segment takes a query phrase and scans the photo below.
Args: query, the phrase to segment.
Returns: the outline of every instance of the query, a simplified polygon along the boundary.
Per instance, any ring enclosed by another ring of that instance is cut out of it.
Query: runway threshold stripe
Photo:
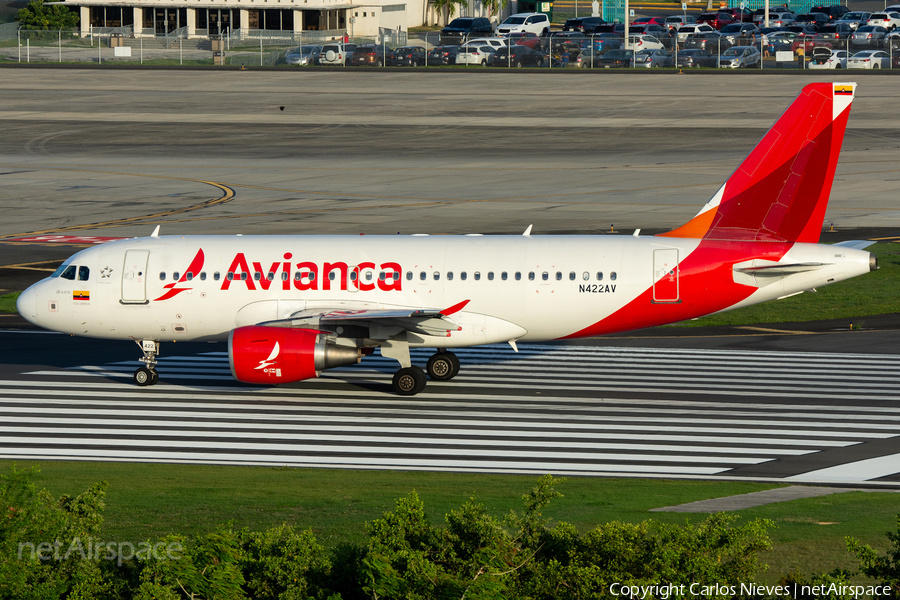
[[[204,385],[182,385],[163,382],[150,388],[139,388],[130,384],[84,380],[73,383],[57,381],[0,380],[0,387],[16,387],[16,393],[29,394],[49,393],[56,396],[82,396],[149,399],[207,399],[212,395],[221,400],[254,401],[257,408],[279,410],[286,405],[332,402],[325,397],[340,397],[342,405],[358,404],[415,408],[430,408],[437,404],[468,407],[493,406],[512,407],[517,402],[537,406],[543,405],[557,409],[558,405],[593,407],[609,410],[628,411],[643,409],[647,406],[663,407],[671,414],[685,414],[704,413],[703,409],[717,409],[716,414],[741,416],[741,409],[765,416],[767,412],[777,411],[778,415],[791,416],[787,411],[802,411],[794,414],[803,417],[812,412],[817,418],[893,420],[900,414],[900,408],[885,406],[768,403],[678,399],[588,398],[573,396],[533,395],[498,395],[479,393],[475,401],[470,395],[433,392],[445,385],[452,389],[453,384],[434,384],[424,392],[414,397],[403,397],[387,394],[373,398],[368,391],[325,390],[299,385],[292,387],[254,387],[237,384],[224,386]],[[275,408],[266,403],[279,403]],[[740,409],[723,411],[719,409]]]
[[[900,454],[892,454],[848,463],[831,467],[815,470],[785,478],[788,481],[826,481],[841,483],[867,481],[900,473]]]
[[[171,420],[115,419],[92,419],[61,417],[22,417],[5,414],[0,410],[4,423],[51,425],[110,427],[157,427],[171,430],[173,435],[184,435],[205,429],[223,429],[230,435],[231,430],[254,430],[279,434],[283,430],[296,430],[298,426],[294,424],[274,423],[207,421],[192,420],[173,424]],[[693,431],[679,435],[671,434],[656,434],[575,431],[578,425],[571,425],[572,430],[565,432],[564,444],[570,444],[582,438],[594,440],[600,437],[603,441],[664,442],[679,442],[686,441],[699,443],[764,445],[768,446],[845,447],[859,443],[855,441],[816,440],[769,437],[735,437],[732,430],[722,428],[719,436],[702,436]],[[556,430],[545,431],[520,429],[510,430],[501,429],[503,423],[487,425],[477,429],[423,427],[417,424],[401,427],[356,425],[357,420],[327,419],[341,423],[333,425],[315,425],[305,422],[302,427],[304,431],[357,433],[382,433],[401,434],[414,433],[420,435],[488,437],[497,438],[551,438],[557,445],[562,434]],[[32,427],[18,427],[0,426],[0,431],[19,432],[24,433],[31,431]],[[431,421],[421,420],[420,423],[432,425]],[[116,429],[110,431],[114,433],[122,430]],[[535,422],[534,427],[541,426]]]
[[[481,432],[481,437],[475,438],[458,437],[444,438],[413,436],[386,436],[323,434],[271,433],[264,435],[258,432],[229,431],[225,432],[172,430],[116,429],[61,427],[14,427],[0,426],[0,444],[7,439],[22,439],[8,434],[32,434],[36,433],[66,436],[80,435],[87,436],[105,436],[97,442],[116,442],[129,437],[143,438],[190,437],[224,440],[236,438],[258,440],[262,448],[273,445],[275,440],[280,442],[299,441],[310,443],[323,442],[334,442],[352,444],[367,443],[387,447],[392,444],[413,444],[423,446],[473,446],[483,448],[553,448],[562,451],[588,450],[605,451],[628,451],[714,453],[755,455],[770,458],[774,455],[800,456],[811,453],[815,450],[706,446],[624,443],[608,443],[564,441],[557,440],[552,442],[485,439],[487,432]],[[357,446],[346,446],[345,451],[354,452]],[[484,454],[492,454],[495,450],[486,450]],[[422,449],[423,454],[433,449]]]
[[[632,392],[680,394],[685,392],[679,388],[690,388],[690,394],[746,396],[763,396],[762,391],[780,392],[783,397],[800,398],[821,398],[845,400],[876,400],[891,401],[900,400],[900,395],[884,395],[897,390],[893,388],[880,393],[877,397],[846,394],[838,395],[830,394],[794,392],[803,387],[773,386],[759,386],[749,380],[745,383],[752,384],[754,391],[730,389],[724,385],[718,386],[699,383],[679,385],[675,381],[669,388],[660,388],[646,387],[644,383],[627,381],[613,382],[619,384],[617,387],[592,385],[587,382],[583,385],[552,385],[549,389],[581,392],[589,390],[622,393]],[[557,380],[547,380],[537,379],[528,384],[518,384],[498,383],[495,378],[477,378],[461,376],[454,379],[452,384],[456,387],[483,387],[483,382],[487,382],[490,387],[496,389],[535,389],[539,383],[552,384]],[[85,372],[72,370],[63,372],[53,371],[34,371],[25,374],[36,376],[71,376],[131,378],[131,374],[112,372]],[[178,380],[235,380],[229,376],[204,376],[173,374],[168,375],[164,373],[161,379]],[[343,374],[343,379],[363,379],[376,383],[389,385],[388,379],[375,379],[367,375],[348,374]],[[315,382],[343,383],[343,380],[321,377]],[[813,389],[817,386],[807,386]]]
[[[449,469],[461,472],[472,470],[490,471],[495,469],[516,470],[521,472],[550,473],[565,470],[575,473],[595,472],[600,473],[606,471],[643,474],[649,470],[663,474],[714,475],[730,470],[730,467],[716,467],[661,465],[645,466],[613,463],[607,465],[534,462],[524,466],[520,464],[500,461],[472,460],[462,464],[434,459],[395,459],[375,457],[342,457],[337,463],[351,468],[366,467],[379,468]],[[247,454],[225,458],[218,454],[153,451],[144,451],[133,453],[117,450],[83,449],[66,449],[64,453],[55,448],[35,448],[24,454],[20,450],[10,451],[0,448],[0,457],[28,459],[39,457],[46,459],[67,460],[79,457],[89,460],[102,458],[124,460],[178,460],[194,464],[201,463],[220,463],[239,464],[250,462],[284,465],[323,466],[333,467],[332,458],[328,457],[279,455],[259,455]]]

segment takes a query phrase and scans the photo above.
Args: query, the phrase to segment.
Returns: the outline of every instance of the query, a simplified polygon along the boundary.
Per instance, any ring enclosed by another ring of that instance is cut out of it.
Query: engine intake
[[[228,349],[230,366],[233,377],[241,382],[259,384],[273,384],[294,382],[316,377],[322,370],[358,363],[362,354],[358,348],[342,346],[329,342],[320,331],[313,330],[260,326],[238,327],[230,332]]]

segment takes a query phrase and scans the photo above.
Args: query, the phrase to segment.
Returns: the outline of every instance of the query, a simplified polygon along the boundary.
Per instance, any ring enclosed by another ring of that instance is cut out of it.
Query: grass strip
[[[17,312],[16,307],[16,302],[21,292],[12,292],[0,296],[0,313],[13,313]]]

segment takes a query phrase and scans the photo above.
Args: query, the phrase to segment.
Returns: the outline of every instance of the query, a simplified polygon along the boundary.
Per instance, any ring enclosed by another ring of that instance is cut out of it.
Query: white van
[[[550,21],[547,14],[539,13],[518,13],[510,16],[499,25],[497,29],[498,36],[507,36],[512,33],[533,33],[536,35],[544,37],[549,34]]]

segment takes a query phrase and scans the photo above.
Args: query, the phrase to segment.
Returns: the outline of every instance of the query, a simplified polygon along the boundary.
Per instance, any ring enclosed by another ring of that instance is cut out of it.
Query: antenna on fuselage
[[[159,237],[160,227],[160,225],[157,225],[153,232],[152,232],[150,237],[156,238]]]
[[[522,235],[525,237],[531,237],[531,233],[533,226],[534,225],[529,225],[525,231]]]

